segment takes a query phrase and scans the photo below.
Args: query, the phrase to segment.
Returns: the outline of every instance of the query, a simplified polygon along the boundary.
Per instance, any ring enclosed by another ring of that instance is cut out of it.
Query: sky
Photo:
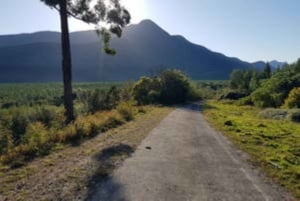
[[[269,61],[275,59],[280,61],[295,62],[300,56],[300,0],[121,0],[131,13],[132,17],[132,23],[138,23],[144,19],[151,19],[168,32],[174,35],[181,35],[190,41],[197,44],[202,45],[214,51],[220,52],[228,56],[237,57],[243,60],[251,62],[260,60]],[[43,4],[38,0],[8,0],[1,2],[0,15],[0,35],[8,34],[27,33],[48,30],[59,31],[59,19],[57,11],[51,9]],[[75,31],[84,30],[93,28],[73,19],[70,19],[70,30]]]

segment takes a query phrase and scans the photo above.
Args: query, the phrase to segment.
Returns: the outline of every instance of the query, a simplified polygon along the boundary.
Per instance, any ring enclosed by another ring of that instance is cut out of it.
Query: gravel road
[[[142,143],[132,157],[125,161],[121,167],[115,171],[112,177],[99,186],[97,192],[87,200],[96,201],[102,200],[109,201],[290,201],[294,200],[278,186],[269,181],[263,174],[247,161],[247,155],[237,149],[224,137],[218,132],[211,128],[199,111],[199,104],[191,104],[184,107],[176,109],[161,122],[159,126],[154,129]]]

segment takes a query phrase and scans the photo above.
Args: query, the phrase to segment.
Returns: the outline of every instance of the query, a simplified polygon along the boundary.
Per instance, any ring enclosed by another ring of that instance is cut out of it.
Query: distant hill
[[[173,36],[169,34],[153,22],[149,20],[145,20],[140,23],[135,25],[131,25],[126,28],[121,39],[113,38],[111,44],[117,51],[117,55],[113,56],[105,55],[102,50],[100,40],[97,36],[94,31],[84,31],[71,33],[72,52],[72,57],[74,77],[75,81],[118,81],[132,79],[137,79],[139,76],[152,74],[164,68],[178,68],[185,72],[194,79],[227,79],[232,69],[239,68],[252,68],[252,64],[214,52],[202,46],[191,43],[182,36]],[[61,81],[61,65],[60,34],[57,32],[36,32],[38,33],[0,36],[0,82],[30,82]]]
[[[278,69],[276,68],[280,68],[287,65],[289,63],[285,62],[280,62],[276,60],[274,60],[269,62],[268,62],[273,70]],[[262,69],[266,66],[267,62],[262,61],[258,61],[251,64],[253,65],[255,69],[261,70]]]

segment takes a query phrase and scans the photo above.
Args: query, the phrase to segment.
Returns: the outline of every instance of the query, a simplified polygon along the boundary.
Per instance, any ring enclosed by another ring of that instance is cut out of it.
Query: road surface
[[[131,158],[127,159],[120,168],[115,171],[112,177],[99,186],[94,195],[87,200],[96,201],[102,200],[109,201],[277,201],[294,200],[279,187],[266,179],[264,175],[247,162],[247,155],[240,151],[234,148],[230,142],[218,132],[211,128],[199,111],[199,105],[195,104],[191,104],[185,107],[176,109],[163,120],[158,127],[153,130],[138,148]]]

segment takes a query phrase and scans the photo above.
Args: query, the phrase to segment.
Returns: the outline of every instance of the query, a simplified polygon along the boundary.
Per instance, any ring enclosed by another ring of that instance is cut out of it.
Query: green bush
[[[56,108],[52,107],[37,107],[34,112],[30,115],[29,114],[29,118],[30,122],[39,122],[43,123],[46,127],[51,127],[51,122],[55,120],[57,115],[56,110]]]
[[[133,88],[133,96],[139,105],[143,105],[156,103],[167,104],[176,104],[183,103],[189,100],[198,100],[200,97],[200,93],[196,89],[196,88],[191,85],[186,75],[184,75],[181,71],[177,70],[165,70],[158,76],[153,78],[143,77],[137,82],[135,84]]]
[[[11,121],[10,129],[12,133],[13,140],[15,144],[19,144],[22,137],[25,133],[28,125],[30,123],[26,114],[16,113],[15,113],[12,118]]]
[[[28,125],[26,132],[22,140],[22,143],[25,143],[33,146],[37,146],[45,144],[49,139],[49,135],[48,131],[45,126],[45,125],[40,122],[35,122]]]
[[[141,105],[152,104],[158,102],[158,100],[160,96],[161,84],[159,78],[153,78],[143,77],[133,85],[133,96],[134,98],[140,106]]]
[[[183,103],[187,101],[188,99],[188,95],[191,88],[190,84],[187,77],[180,71],[178,70],[167,70],[162,72],[160,76],[161,84],[161,89],[160,102],[164,104],[174,104]]]
[[[291,90],[296,87],[300,87],[300,73],[297,69],[297,65],[300,65],[298,61],[299,64],[293,64],[279,70],[275,73],[272,75],[270,79],[267,79],[262,82],[260,87],[254,91],[251,95],[253,101],[256,106],[263,107],[278,107],[283,105]]]
[[[81,102],[85,105],[87,112],[92,113],[103,110],[108,110],[112,109],[116,107],[120,101],[121,97],[120,91],[117,87],[113,86],[108,90],[101,90],[97,89],[93,91],[85,91],[79,94],[79,98]]]
[[[285,101],[284,106],[288,108],[300,108],[300,86],[299,88],[295,88],[292,90],[290,92],[287,99]]]

